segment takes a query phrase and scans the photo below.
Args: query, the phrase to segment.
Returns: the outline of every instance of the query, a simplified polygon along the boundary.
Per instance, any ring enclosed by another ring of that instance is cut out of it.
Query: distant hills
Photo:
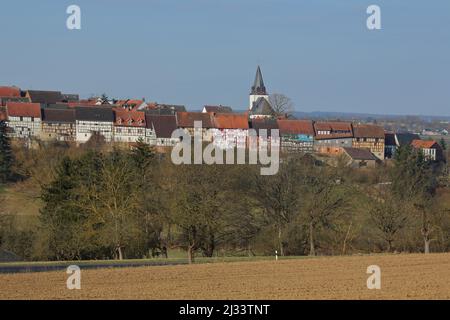
[[[331,112],[315,111],[313,112],[294,112],[294,116],[298,118],[328,119],[340,119],[344,120],[367,119],[371,119],[378,120],[385,119],[383,120],[390,119],[394,120],[412,118],[417,118],[423,121],[450,121],[450,116],[440,116],[418,115],[398,115],[380,114],[360,113],[338,112]]]

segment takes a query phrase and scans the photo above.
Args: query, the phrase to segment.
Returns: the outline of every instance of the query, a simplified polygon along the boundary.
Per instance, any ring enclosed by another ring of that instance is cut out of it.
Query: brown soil
[[[395,255],[338,257],[328,257],[309,259],[205,264],[191,265],[145,267],[120,269],[82,270],[81,290],[67,290],[66,285],[67,275],[65,271],[57,272],[0,275],[0,299],[450,299],[450,254],[412,255]],[[369,290],[366,285],[367,277],[366,270],[369,265],[378,265],[381,269],[381,290]]]

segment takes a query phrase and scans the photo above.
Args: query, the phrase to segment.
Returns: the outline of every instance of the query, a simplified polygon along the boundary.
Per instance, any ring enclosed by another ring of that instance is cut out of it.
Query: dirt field
[[[170,266],[91,270],[82,271],[81,290],[67,290],[66,285],[67,276],[65,272],[56,272],[0,275],[0,299],[450,299],[450,254],[433,254],[429,255],[405,255],[334,257],[272,261],[241,262]],[[369,265],[378,265],[381,269],[381,290],[368,290],[366,284],[368,276],[365,271]]]

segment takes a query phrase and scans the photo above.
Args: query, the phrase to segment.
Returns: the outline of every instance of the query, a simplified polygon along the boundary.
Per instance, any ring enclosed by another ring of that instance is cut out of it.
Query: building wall
[[[435,148],[423,148],[421,149],[426,159],[433,161],[436,161],[437,157],[437,153]]]
[[[112,141],[113,135],[113,122],[102,122],[86,121],[76,120],[76,141],[81,143],[86,142],[91,138],[93,132],[97,132],[104,137],[106,142]]]
[[[308,153],[313,152],[314,140],[312,135],[296,134],[286,134],[281,136],[281,147],[283,151],[288,152],[301,152]]]
[[[202,128],[202,137],[203,141],[211,142],[213,139],[213,130],[211,129],[206,128]],[[195,132],[195,131],[193,127],[184,127],[186,128],[182,128],[185,132],[189,134],[193,139]]]
[[[384,139],[378,138],[353,138],[353,140],[352,147],[356,148],[360,148],[369,149],[378,159],[382,160],[384,159],[385,149],[385,143]]]
[[[137,142],[140,138],[144,140],[145,140],[146,136],[146,129],[145,127],[141,127],[119,126],[113,126],[113,138],[115,142],[119,142],[130,143]]]
[[[8,116],[7,126],[11,128],[10,134],[9,132],[10,137],[15,138],[24,138],[39,137],[41,133],[41,119],[32,117],[18,117]]]
[[[76,136],[76,127],[75,123],[66,123],[46,122],[42,122],[42,129],[40,137],[43,140],[71,141],[74,141]]]
[[[243,148],[241,147],[246,147],[247,143],[248,131],[247,129],[213,129],[213,141],[215,145],[222,149],[226,149],[233,148],[237,146]]]
[[[145,142],[150,145],[154,146],[157,145],[157,138],[154,130],[150,128],[145,128]]]
[[[348,147],[352,147],[352,142],[353,138],[339,138],[335,139],[326,139],[314,140],[314,149],[317,150],[326,150],[326,148],[333,148]]]

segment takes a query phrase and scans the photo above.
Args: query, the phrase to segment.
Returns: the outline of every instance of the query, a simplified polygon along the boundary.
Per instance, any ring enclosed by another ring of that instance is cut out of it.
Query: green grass
[[[25,262],[6,262],[0,263],[0,267],[11,267],[18,266],[22,267],[45,266],[64,266],[74,264],[74,265],[83,266],[94,265],[98,264],[116,266],[131,264],[138,264],[136,265],[144,264],[153,265],[180,263],[178,264],[188,263],[187,258],[154,258],[152,259],[136,259],[114,260],[88,260],[66,261],[47,261]],[[275,260],[275,257],[271,256],[259,256],[245,257],[230,256],[226,257],[214,257],[210,258],[206,257],[195,257],[195,263],[209,263],[232,262],[260,261]],[[279,257],[279,260],[301,259],[312,258],[307,256],[288,256],[284,257]]]

